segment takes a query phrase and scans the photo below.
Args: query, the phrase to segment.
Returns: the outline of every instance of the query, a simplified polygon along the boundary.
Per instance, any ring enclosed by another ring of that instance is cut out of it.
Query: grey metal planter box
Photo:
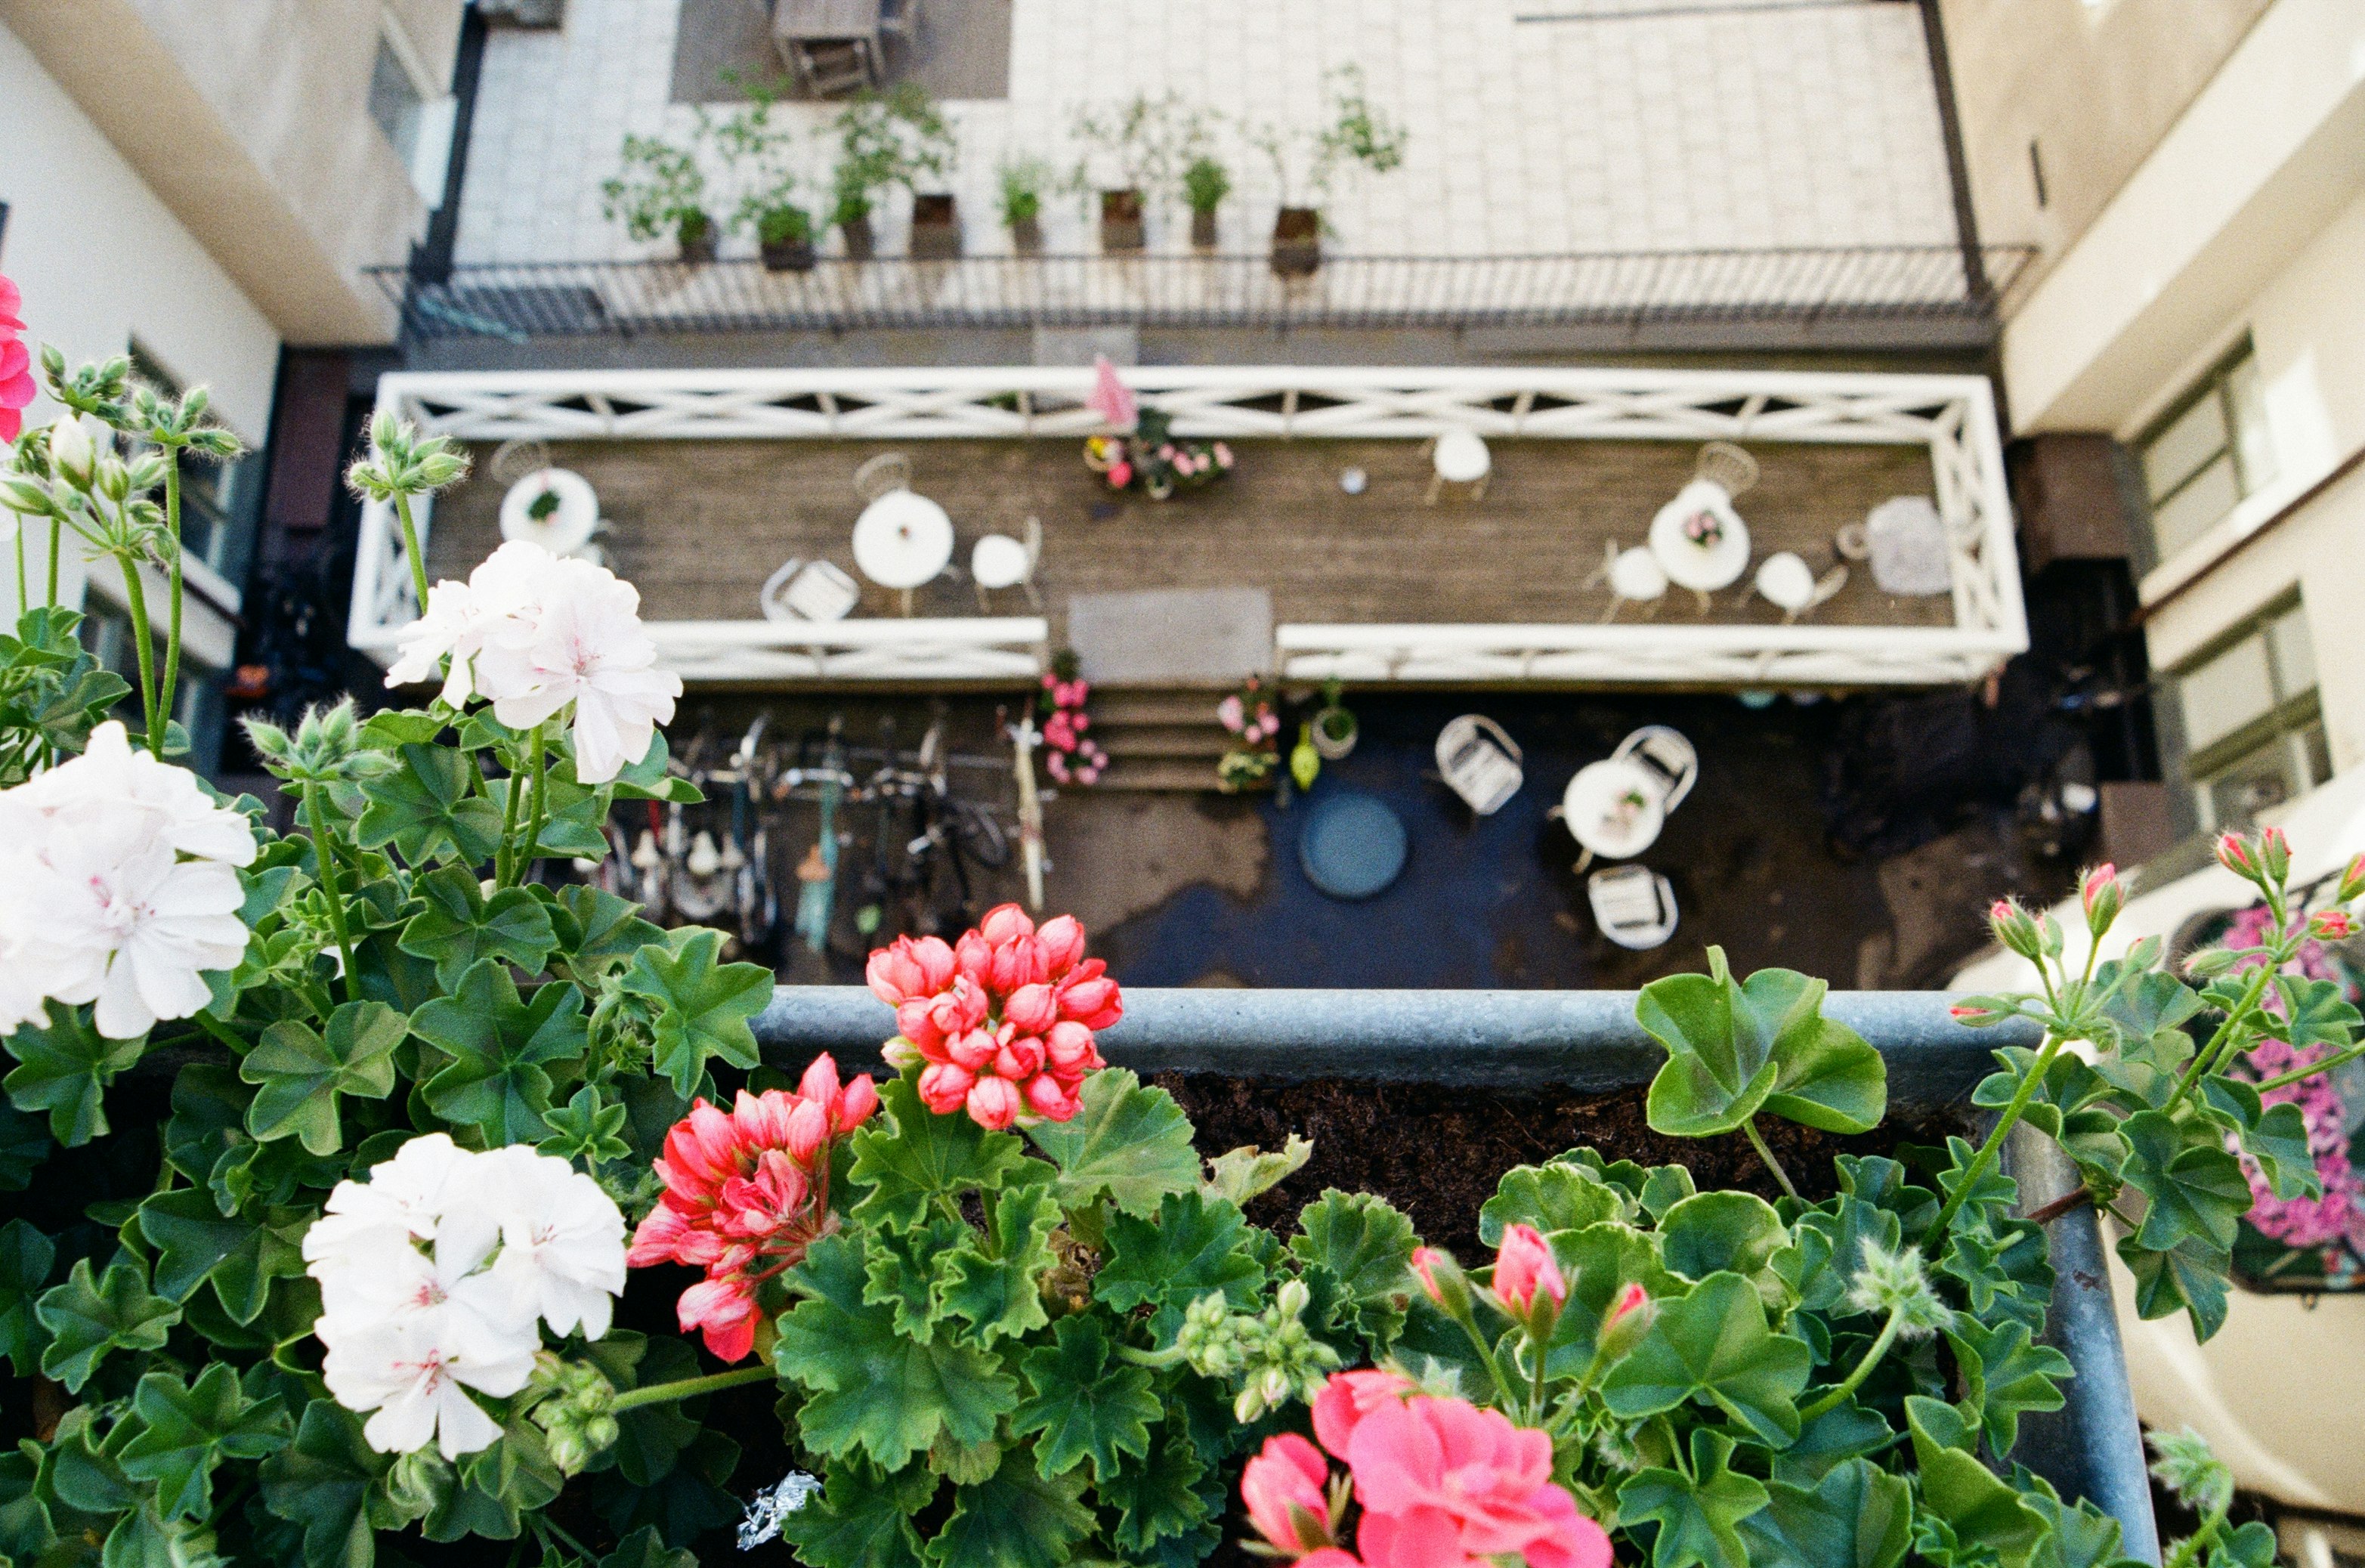
[[[1106,1059],[1146,1074],[1169,1071],[1282,1079],[1326,1077],[1607,1091],[1647,1082],[1664,1055],[1635,1022],[1633,991],[1187,990],[1126,988],[1126,1018],[1099,1036]],[[2076,1367],[2060,1413],[2024,1415],[2016,1454],[2068,1496],[2084,1495],[2122,1522],[2125,1555],[2158,1564],[2157,1526],[2097,1217],[2090,1206],[2054,1221],[2048,1234],[2057,1277],[2046,1337]],[[1944,992],[1831,992],[1824,1012],[1861,1034],[1888,1059],[1891,1102],[1903,1106],[1963,1106],[2000,1046],[2039,1044],[2031,1025],[1970,1031],[1950,1018]],[[892,1013],[862,987],[782,987],[753,1025],[768,1055],[791,1067],[827,1048],[847,1070],[864,1070],[893,1031]],[[2029,1209],[2069,1189],[2075,1172],[2043,1137],[2030,1133],[2007,1145],[2007,1161]]]

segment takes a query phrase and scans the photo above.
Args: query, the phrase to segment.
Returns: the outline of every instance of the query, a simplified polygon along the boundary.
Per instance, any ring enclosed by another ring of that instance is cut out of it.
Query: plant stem
[[[58,517],[52,515],[50,524],[49,554],[47,563],[45,608],[55,608],[58,604],[60,589],[60,560],[62,552],[62,522]]]
[[[1776,1179],[1787,1196],[1796,1199],[1799,1197],[1798,1191],[1755,1126],[1754,1117],[1743,1120],[1742,1129],[1760,1159]]]
[[[407,494],[398,491],[394,498],[405,544],[406,559],[409,566],[416,598],[418,613],[422,616],[426,613],[429,597],[429,588],[423,556]]]
[[[304,787],[305,808],[322,886],[327,897],[331,929],[343,963],[344,991],[349,1001],[356,994],[358,978],[334,853],[330,846],[320,798],[323,786],[317,781],[308,781]]]
[[[174,705],[181,652],[184,594],[179,463],[179,448],[166,448],[168,461],[165,476],[166,520],[171,549],[168,569],[169,594],[167,647],[158,704],[159,722],[168,724]]]
[[[1942,1208],[1923,1243],[1924,1249],[1933,1253],[1943,1240],[1956,1214],[1999,1157],[2003,1139],[2021,1118],[2062,1043],[2061,1036],[2048,1031],[2043,1047],[2019,1087],[1978,1152],[1971,1166]]]
[[[769,1366],[757,1366],[633,1389],[619,1394],[609,1408],[612,1414],[646,1405],[687,1398],[734,1387],[772,1379],[777,1375]]]
[[[510,886],[514,857],[512,843],[518,823],[519,810],[526,778],[517,766],[517,759],[512,756],[506,785],[503,820],[496,862],[495,880],[497,889]]]
[[[1180,1364],[1184,1359],[1183,1351],[1179,1342],[1161,1350],[1145,1350],[1134,1346],[1119,1344],[1116,1352],[1119,1359],[1131,1364],[1153,1370],[1158,1370]]]
[[[2315,1063],[2291,1070],[2254,1085],[2260,1093],[2301,1081],[2316,1074],[2331,1070],[2365,1055],[2365,1043],[2359,1043]]]
[[[2220,1532],[2229,1511],[2232,1499],[2230,1487],[2224,1498],[2213,1506],[2195,1533],[2180,1544],[2168,1560],[2166,1568],[2188,1568],[2203,1547],[2211,1543]]]
[[[29,586],[27,577],[27,561],[25,550],[23,520],[20,518],[15,539],[15,557],[19,618],[29,611]]]
[[[1452,1314],[1477,1351],[1499,1396],[1508,1403],[1513,1398],[1512,1392],[1505,1383],[1494,1351],[1480,1333],[1466,1306],[1461,1312]]]
[[[545,787],[547,720],[536,725],[532,734],[531,803],[527,818],[528,830],[520,846],[515,868],[520,883],[529,879],[538,849],[540,834],[544,826],[546,800]]]
[[[537,1529],[546,1530],[568,1549],[579,1556],[588,1563],[599,1562],[599,1554],[592,1551],[554,1521],[540,1514],[531,1516]]]
[[[1892,1309],[1883,1327],[1865,1355],[1842,1383],[1799,1411],[1801,1422],[1812,1420],[1836,1406],[1853,1394],[1891,1348],[1899,1333],[1902,1316],[1902,1308]]]
[[[2195,1056],[2179,1082],[2175,1093],[2165,1109],[2171,1114],[2179,1107],[2206,1071],[2214,1070],[2212,1058],[2231,1044],[2231,1037],[2239,1021],[2255,1007],[2280,964],[2270,952],[2257,969],[2242,999],[2228,1014],[2209,1041]]]
[[[1534,1362],[1531,1393],[1531,1420],[1541,1426],[1544,1417],[1548,1345],[1530,1333],[1528,1338]]]
[[[2081,1185],[2032,1211],[2023,1217],[2041,1226],[2047,1226],[2055,1220],[2093,1201],[2092,1193]]]
[[[117,556],[124,579],[140,692],[146,744],[152,756],[162,759],[164,737],[156,709],[156,680],[151,635],[138,562],[127,554]]]

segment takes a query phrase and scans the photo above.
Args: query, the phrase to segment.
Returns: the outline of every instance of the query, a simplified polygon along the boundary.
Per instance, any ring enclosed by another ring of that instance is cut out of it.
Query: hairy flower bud
[[[50,427],[49,447],[51,462],[61,476],[78,487],[88,489],[94,479],[95,449],[90,435],[79,418],[66,418]]]
[[[1949,1016],[1968,1027],[1983,1027],[1992,1025],[2016,1014],[2016,1009],[2008,999],[1993,996],[1972,996],[1960,999],[1948,1006]]]
[[[1856,1311],[1875,1315],[1897,1315],[1900,1334],[1909,1338],[1924,1337],[1952,1325],[1955,1315],[1941,1302],[1928,1278],[1920,1249],[1909,1245],[1892,1252],[1869,1238],[1863,1243],[1863,1262],[1847,1290],[1846,1303]]]
[[[2287,880],[2290,868],[2290,852],[2288,839],[2281,828],[2270,826],[2264,830],[2259,841],[2259,867],[2268,883],[2279,887]]]
[[[2080,899],[2090,934],[2098,937],[2106,933],[2124,903],[2124,889],[2113,864],[2104,863],[2089,870],[2080,880]]]
[[[1625,1355],[1641,1343],[1655,1316],[1655,1305],[1640,1282],[1630,1282],[1622,1288],[1597,1333],[1597,1361],[1604,1365]]]
[[[2342,910],[2326,910],[2316,912],[2309,917],[2308,935],[2321,941],[2344,941],[2354,934],[2355,926],[2349,915]]]
[[[2230,831],[2221,834],[2215,845],[2215,857],[2221,866],[2247,880],[2259,883],[2260,877],[2257,846],[2252,841],[2238,834]]]
[[[2000,944],[2021,957],[2033,960],[2039,958],[2044,947],[2043,935],[2034,918],[2014,899],[2001,899],[1991,905],[1989,915],[1991,931]]]
[[[1466,1276],[1451,1254],[1441,1249],[1425,1247],[1415,1249],[1408,1262],[1425,1294],[1436,1305],[1458,1320],[1468,1317],[1470,1312],[1471,1294]]]
[[[2184,960],[2184,972],[2192,979],[2206,980],[2228,972],[2243,956],[2221,946],[2196,950]]]
[[[2360,853],[2349,861],[2340,874],[2335,894],[2335,901],[2345,905],[2365,895],[2365,853]]]

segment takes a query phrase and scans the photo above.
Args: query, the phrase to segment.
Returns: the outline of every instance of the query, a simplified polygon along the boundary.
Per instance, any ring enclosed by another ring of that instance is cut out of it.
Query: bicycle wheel
[[[999,869],[1008,865],[1011,857],[1011,842],[996,817],[988,810],[965,801],[946,801],[952,828],[963,851],[977,864],[988,869]]]

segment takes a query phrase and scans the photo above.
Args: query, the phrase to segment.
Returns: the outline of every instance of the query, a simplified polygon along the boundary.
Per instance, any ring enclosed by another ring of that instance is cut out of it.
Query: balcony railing
[[[1715,340],[1751,336],[1901,345],[1986,342],[1993,334],[1997,304],[2028,263],[2030,248],[1933,245],[1426,257],[1344,255],[1327,258],[1310,277],[1281,277],[1263,254],[981,255],[945,260],[820,258],[808,271],[772,271],[756,260],[464,264],[431,280],[399,267],[373,269],[375,280],[399,309],[406,342],[478,338],[521,344],[545,337],[812,330],[1142,327],[1157,329],[1593,328],[1635,339]]]

